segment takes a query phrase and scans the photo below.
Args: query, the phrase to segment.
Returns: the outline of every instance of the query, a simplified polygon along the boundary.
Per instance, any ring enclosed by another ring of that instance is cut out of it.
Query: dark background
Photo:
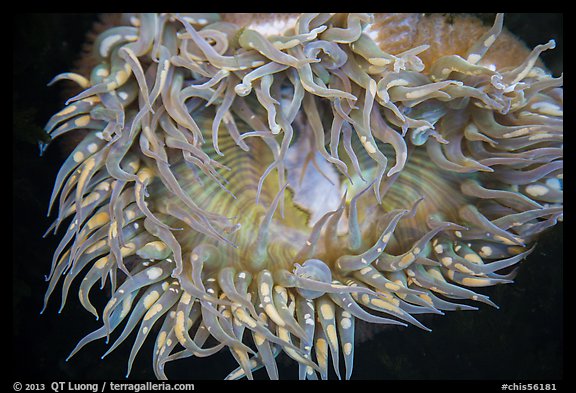
[[[60,236],[41,237],[52,221],[46,217],[49,198],[59,165],[64,161],[56,143],[40,158],[36,142],[42,135],[42,128],[51,115],[62,108],[61,85],[46,88],[46,83],[57,74],[71,69],[87,32],[97,18],[97,14],[20,14],[13,16],[13,112],[12,151],[13,155],[12,278],[12,357],[12,376],[15,380],[52,379],[123,379],[134,334],[105,360],[98,359],[108,349],[102,340],[88,345],[68,362],[64,361],[79,339],[100,326],[80,305],[73,289],[62,314],[58,314],[60,292],[57,288],[44,315],[39,315],[47,285],[42,278],[49,270],[52,255]],[[524,262],[514,284],[482,289],[499,307],[499,311],[479,302],[480,311],[446,313],[443,317],[418,318],[434,331],[427,333],[414,327],[386,329],[367,342],[356,346],[353,379],[502,379],[516,381],[520,379],[540,380],[561,379],[563,374],[563,231],[561,224],[543,236],[535,252]],[[558,48],[544,53],[543,60],[557,77],[562,71],[562,14],[506,14],[505,25],[531,47],[555,38]],[[228,352],[222,352],[212,357],[201,359],[192,358],[168,364],[166,370],[169,378],[220,379],[237,366]],[[149,337],[136,359],[130,378],[154,379],[151,357],[153,339]],[[297,378],[297,368],[292,361],[281,361],[280,378]],[[486,14],[482,17],[491,23],[495,14]],[[266,379],[266,372],[258,371],[255,376]],[[96,287],[92,297],[98,309]]]

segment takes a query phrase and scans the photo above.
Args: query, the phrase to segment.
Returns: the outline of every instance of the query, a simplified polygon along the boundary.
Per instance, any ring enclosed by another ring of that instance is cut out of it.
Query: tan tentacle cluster
[[[355,319],[377,324],[414,325],[427,330],[413,315],[476,308],[456,301],[473,300],[496,306],[472,288],[512,282],[517,264],[529,254],[538,235],[562,218],[563,120],[562,77],[556,79],[536,63],[541,52],[554,47],[553,41],[540,45],[513,64],[492,62],[491,48],[501,36],[503,16],[498,14],[492,28],[482,28],[466,47],[445,53],[409,30],[411,15],[398,27],[398,16],[320,13],[273,16],[269,18],[207,14],[161,14],[125,15],[120,24],[102,32],[93,44],[96,64],[89,75],[63,73],[53,80],[71,79],[84,89],[45,125],[51,138],[87,129],[88,133],[61,167],[50,203],[58,206],[58,216],[50,230],[68,225],[52,261],[46,303],[63,276],[62,308],[74,278],[83,275],[78,294],[83,307],[101,319],[104,325],[81,340],[71,355],[92,341],[112,335],[126,322],[108,354],[136,330],[128,371],[141,346],[160,319],[153,357],[154,372],[163,380],[165,363],[190,356],[206,357],[227,349],[239,365],[227,378],[253,378],[253,371],[264,367],[270,379],[280,378],[275,359],[281,351],[298,363],[300,379],[327,378],[329,357],[339,378],[341,353],[347,379],[352,375]],[[110,287],[111,296],[101,313],[90,303],[89,292],[98,281]],[[407,39],[420,44],[404,48]],[[382,42],[387,27],[390,43]]]

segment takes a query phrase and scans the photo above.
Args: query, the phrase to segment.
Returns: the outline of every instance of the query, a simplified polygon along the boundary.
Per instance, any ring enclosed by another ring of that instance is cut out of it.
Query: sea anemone
[[[252,378],[255,370],[264,367],[271,380],[280,377],[275,358],[282,352],[298,363],[299,379],[327,379],[330,360],[337,377],[351,378],[357,319],[373,324],[427,327],[415,316],[474,309],[469,300],[496,306],[487,296],[476,292],[474,288],[511,283],[519,263],[534,249],[538,235],[562,219],[563,100],[562,77],[554,78],[538,61],[539,54],[556,46],[553,40],[530,51],[503,29],[503,16],[498,14],[491,28],[470,17],[453,19],[438,15],[320,14],[129,14],[118,17],[93,41],[91,57],[80,72],[59,74],[52,82],[69,78],[82,88],[45,126],[52,139],[71,133],[82,137],[58,173],[49,206],[58,205],[58,216],[49,231],[68,225],[53,258],[44,308],[58,283],[63,279],[61,310],[75,279],[81,280],[78,295],[83,308],[102,320],[102,326],[82,339],[70,356],[92,341],[109,337],[125,323],[107,355],[136,330],[127,371],[148,335],[154,335],[153,366],[157,378],[166,379],[165,363],[190,356],[206,357],[225,349],[239,364],[226,378]],[[111,294],[100,313],[91,303],[89,293],[98,280]]]

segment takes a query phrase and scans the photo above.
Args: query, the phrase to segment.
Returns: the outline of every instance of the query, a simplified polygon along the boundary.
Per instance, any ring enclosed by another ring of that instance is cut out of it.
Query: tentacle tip
[[[39,151],[39,156],[42,157],[46,151],[49,146],[50,142],[45,142],[47,143],[41,142],[38,143]],[[51,142],[51,139],[50,140]]]
[[[59,78],[55,77],[53,78],[48,82],[46,86],[49,87],[55,84],[58,79]]]

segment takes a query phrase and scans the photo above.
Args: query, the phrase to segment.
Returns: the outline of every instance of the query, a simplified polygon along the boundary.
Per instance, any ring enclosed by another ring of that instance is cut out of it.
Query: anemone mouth
[[[137,330],[127,372],[141,346],[160,319],[153,356],[154,373],[163,380],[165,363],[188,356],[204,357],[228,349],[239,365],[227,378],[252,377],[253,370],[264,367],[271,379],[279,378],[275,357],[282,351],[299,364],[299,378],[327,378],[329,358],[340,377],[339,357],[344,358],[346,379],[352,374],[355,319],[377,324],[413,325],[428,329],[412,315],[475,308],[453,300],[472,300],[494,305],[488,297],[468,289],[511,282],[516,272],[510,270],[529,254],[538,235],[562,218],[562,77],[554,78],[536,64],[540,52],[554,47],[553,41],[540,45],[515,64],[500,68],[491,61],[490,50],[502,32],[502,15],[462,53],[421,59],[429,45],[420,45],[401,52],[386,52],[372,31],[386,17],[372,14],[305,14],[268,20],[232,20],[209,14],[126,15],[121,24],[103,32],[94,43],[96,62],[89,78],[75,73],[60,74],[53,80],[71,79],[83,88],[45,127],[52,138],[85,129],[90,130],[60,169],[49,205],[58,204],[58,216],[50,231],[71,220],[52,261],[45,304],[63,276],[62,308],[73,281],[83,273],[79,294],[81,304],[103,321],[103,326],[81,340],[71,355],[93,340],[110,336],[126,320],[125,326],[109,352]],[[110,284],[112,296],[100,314],[90,302],[89,292],[98,281]]]

